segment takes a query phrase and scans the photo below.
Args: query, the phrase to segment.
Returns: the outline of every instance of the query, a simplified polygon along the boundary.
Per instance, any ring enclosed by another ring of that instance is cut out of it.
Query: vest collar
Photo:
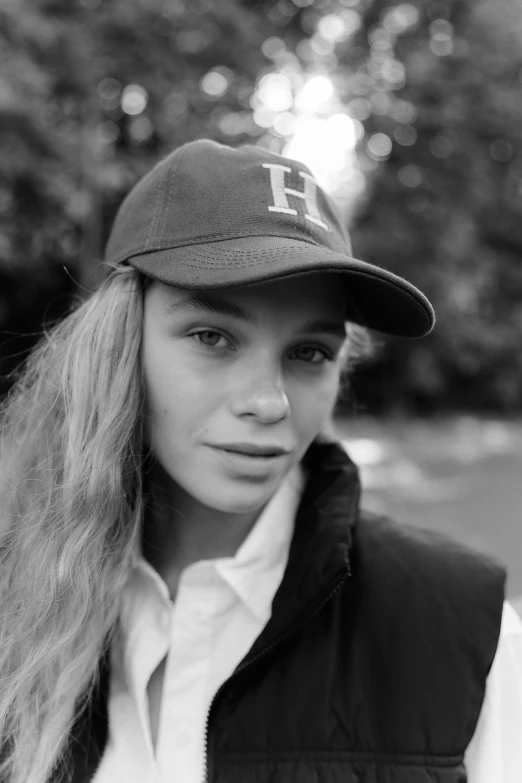
[[[303,458],[303,465],[308,476],[305,488],[297,511],[293,535],[286,570],[272,605],[272,616],[251,649],[248,657],[254,656],[300,616],[306,613],[319,598],[327,595],[336,580],[350,573],[349,555],[353,542],[353,536],[357,522],[361,487],[357,469],[339,442],[318,437],[312,443]]]

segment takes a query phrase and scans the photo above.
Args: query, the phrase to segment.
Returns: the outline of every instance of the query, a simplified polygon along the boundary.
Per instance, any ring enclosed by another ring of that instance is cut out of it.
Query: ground
[[[362,417],[336,419],[336,429],[349,454],[360,468],[363,487],[363,506],[370,510],[388,514],[398,521],[438,530],[497,557],[508,569],[507,596],[522,615],[522,421],[493,420],[468,416],[456,416],[431,421],[408,419],[378,421]]]

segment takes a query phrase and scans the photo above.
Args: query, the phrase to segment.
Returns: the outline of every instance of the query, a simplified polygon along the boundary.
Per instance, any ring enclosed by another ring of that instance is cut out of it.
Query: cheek
[[[303,388],[296,388],[292,394],[291,405],[294,421],[299,431],[305,436],[310,436],[314,437],[331,414],[335,405],[339,388],[339,371],[332,371],[332,374],[316,385]]]
[[[174,428],[187,421],[191,412],[191,404],[195,405],[196,401],[193,395],[186,395],[187,402],[184,402],[185,395],[179,383],[165,375],[161,378],[155,378],[153,383],[149,380],[146,389],[146,412],[150,427],[154,429],[156,438],[164,436]]]
[[[177,417],[176,412],[178,405],[177,399],[180,393],[180,384],[169,364],[165,360],[160,351],[151,349],[148,345],[149,350],[144,354],[143,371],[145,395],[145,407],[146,427],[149,437],[153,435],[154,439],[160,438],[165,429],[170,427]]]
[[[163,355],[159,352],[149,354],[148,361],[144,364],[144,369],[147,428],[156,441],[167,442],[179,437],[184,432],[189,433],[203,425],[215,406],[216,402],[211,394],[218,391],[219,387],[205,382],[181,360],[166,362]]]

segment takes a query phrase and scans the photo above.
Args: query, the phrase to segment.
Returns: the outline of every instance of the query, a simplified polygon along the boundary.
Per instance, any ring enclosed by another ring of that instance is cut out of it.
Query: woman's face
[[[341,363],[339,353],[345,339],[345,307],[344,290],[335,274],[313,274],[255,285],[221,290],[185,290],[154,281],[146,291],[141,355],[146,391],[146,443],[167,474],[199,503],[228,513],[248,513],[261,508],[272,496],[289,470],[296,465],[331,414],[339,387]],[[285,455],[266,459],[229,453],[237,445],[284,448]]]

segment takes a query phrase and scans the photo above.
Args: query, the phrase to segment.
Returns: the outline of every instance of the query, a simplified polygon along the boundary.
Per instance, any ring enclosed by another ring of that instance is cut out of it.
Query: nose
[[[259,372],[249,380],[248,386],[242,388],[233,399],[231,406],[232,411],[235,416],[253,416],[263,423],[274,423],[287,417],[290,410],[290,406],[283,380],[280,373],[272,373],[268,378],[265,372],[263,379],[259,377]]]

